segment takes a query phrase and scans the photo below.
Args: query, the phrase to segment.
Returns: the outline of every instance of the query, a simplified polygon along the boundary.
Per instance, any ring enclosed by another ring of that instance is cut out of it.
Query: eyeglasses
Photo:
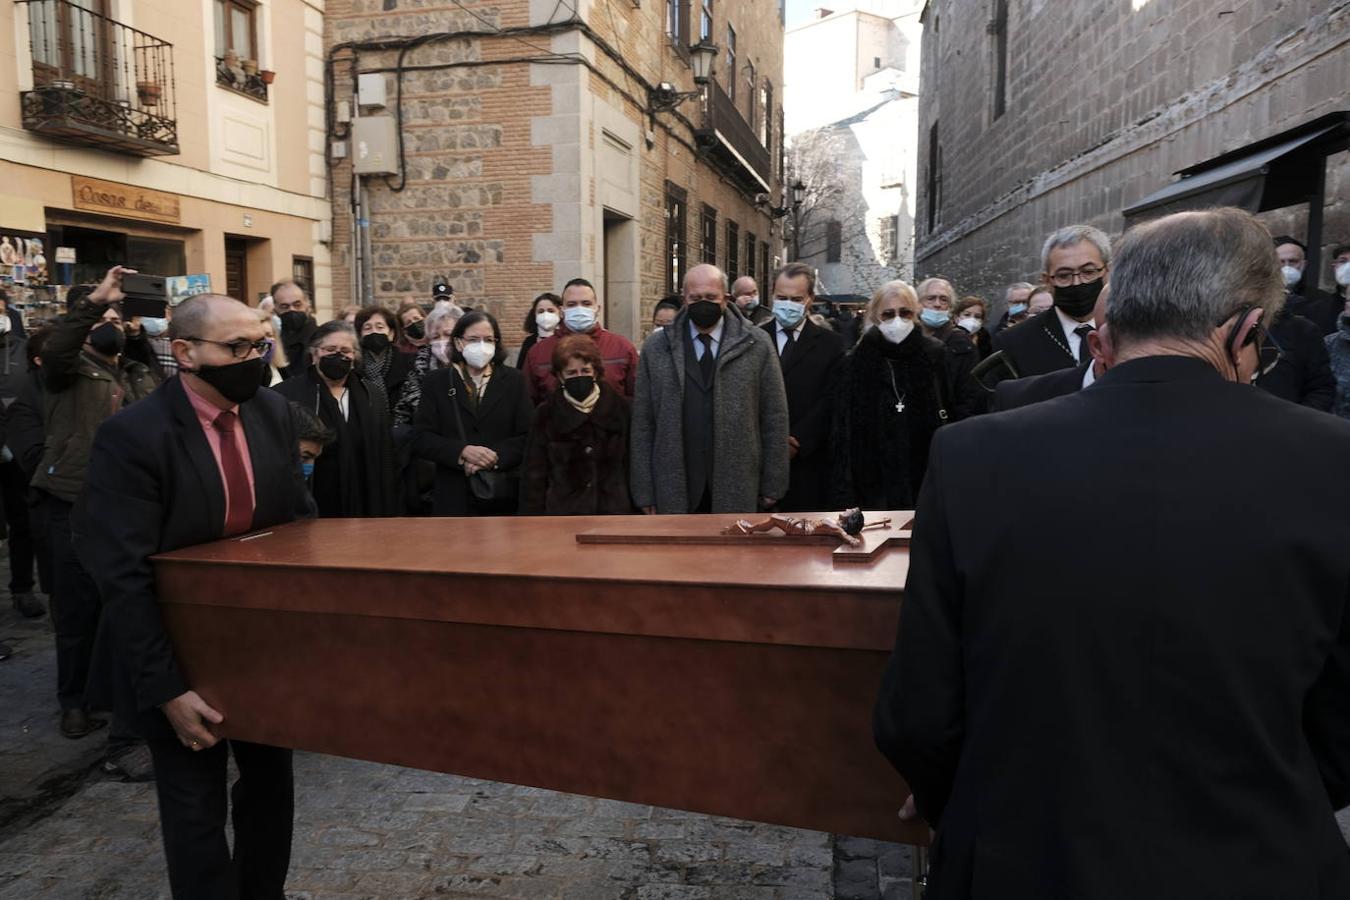
[[[1251,330],[1256,336],[1259,358],[1258,369],[1253,378],[1259,378],[1271,372],[1279,363],[1283,356],[1283,350],[1268,330],[1259,324]]]
[[[898,317],[902,319],[909,320],[915,317],[914,311],[908,308],[889,308],[878,313],[878,317],[880,321],[890,321]]]
[[[1103,276],[1108,269],[1091,264],[1087,264],[1077,270],[1065,269],[1058,270],[1050,276],[1051,283],[1059,287],[1067,287],[1076,283],[1086,283],[1094,281]]]
[[[255,352],[259,355],[264,355],[274,346],[274,341],[270,338],[264,338],[257,341],[251,341],[242,339],[230,342],[225,342],[193,337],[183,339],[192,342],[206,343],[228,348],[235,359],[242,360],[247,359],[251,353]]]

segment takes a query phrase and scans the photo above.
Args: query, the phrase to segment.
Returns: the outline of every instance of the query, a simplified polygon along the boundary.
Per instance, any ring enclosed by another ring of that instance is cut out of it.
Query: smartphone
[[[121,302],[123,316],[127,318],[135,316],[150,318],[163,318],[168,305],[167,279],[163,276],[149,275],[138,273],[129,273],[122,276],[122,290],[126,296]]]

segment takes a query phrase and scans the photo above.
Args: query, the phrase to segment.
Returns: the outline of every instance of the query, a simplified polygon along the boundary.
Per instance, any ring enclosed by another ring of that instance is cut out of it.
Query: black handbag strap
[[[458,433],[462,444],[467,445],[467,438],[465,429],[462,420],[462,416],[458,407],[457,394],[457,390],[455,386],[455,379],[458,375],[458,370],[452,367],[451,372],[450,385],[448,393],[455,419]]]

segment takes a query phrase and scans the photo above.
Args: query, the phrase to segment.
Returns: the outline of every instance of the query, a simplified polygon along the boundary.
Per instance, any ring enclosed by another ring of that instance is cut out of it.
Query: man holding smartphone
[[[60,726],[63,736],[78,740],[105,724],[90,717],[86,686],[100,694],[106,680],[93,659],[94,641],[102,611],[98,591],[75,555],[71,529],[71,511],[83,492],[94,433],[101,422],[116,411],[147,396],[156,385],[148,368],[121,355],[125,344],[124,324],[117,304],[123,297],[121,278],[131,270],[115,265],[96,288],[72,287],[67,303],[68,311],[53,326],[43,350],[46,437],[42,459],[30,485],[40,491],[46,515],[53,566],[53,617],[56,634],[58,670],[58,698],[62,711]],[[130,733],[114,735],[130,740]]]

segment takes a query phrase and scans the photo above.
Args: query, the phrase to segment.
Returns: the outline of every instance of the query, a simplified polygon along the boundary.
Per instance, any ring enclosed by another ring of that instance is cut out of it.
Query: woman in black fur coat
[[[833,507],[842,509],[857,506],[867,510],[913,510],[927,467],[930,443],[936,430],[948,420],[949,396],[941,342],[925,336],[915,323],[921,306],[912,287],[902,281],[891,281],[877,290],[865,312],[866,331],[841,368],[831,438]]]
[[[603,380],[604,369],[599,349],[588,335],[569,335],[556,344],[552,358],[553,371],[559,387],[536,409],[528,443],[522,475],[520,513],[527,515],[621,515],[635,512],[630,496],[628,462],[630,411],[628,401]]]

